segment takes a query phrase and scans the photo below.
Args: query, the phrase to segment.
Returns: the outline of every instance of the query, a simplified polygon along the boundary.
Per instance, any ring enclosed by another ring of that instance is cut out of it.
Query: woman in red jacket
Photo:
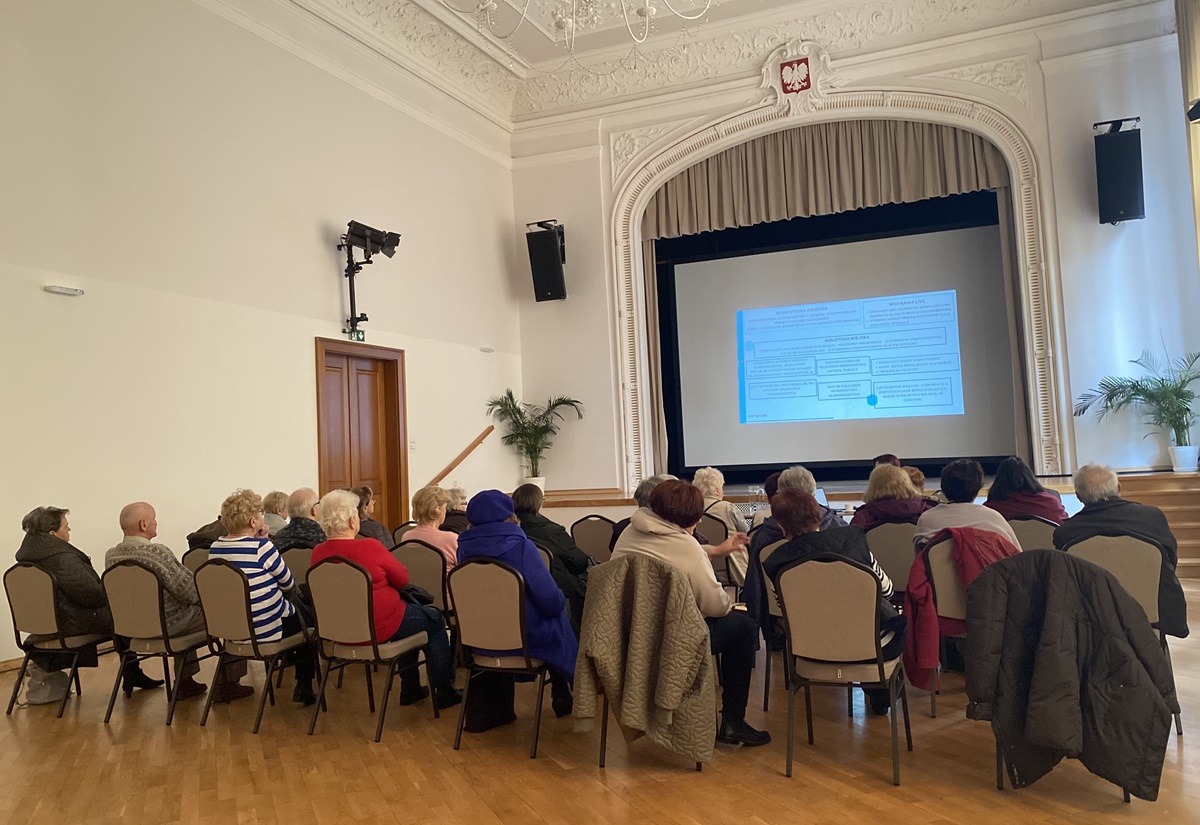
[[[336,490],[325,495],[319,504],[318,519],[328,539],[314,548],[311,560],[312,566],[328,558],[340,558],[354,563],[365,569],[372,579],[375,641],[381,644],[426,632],[429,639],[426,655],[428,671],[435,695],[434,700],[439,708],[451,707],[461,702],[461,693],[453,686],[454,671],[444,618],[437,608],[406,602],[400,592],[410,582],[407,570],[375,538],[355,538],[360,531],[359,496],[348,491]],[[418,672],[410,670],[402,676],[400,704],[411,704],[424,699],[429,693],[421,686]]]
[[[1069,517],[1056,493],[1046,490],[1023,460],[1014,456],[1005,459],[1000,463],[984,505],[998,512],[1007,520],[1020,515],[1031,515],[1040,517],[1059,525]]]

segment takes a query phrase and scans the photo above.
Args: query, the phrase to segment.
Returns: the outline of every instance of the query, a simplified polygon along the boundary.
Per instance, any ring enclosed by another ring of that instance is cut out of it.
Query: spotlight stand
[[[344,274],[349,280],[349,294],[350,316],[346,321],[347,326],[341,330],[353,341],[365,341],[365,330],[358,330],[358,325],[369,320],[366,314],[357,312],[355,287],[355,277],[361,271],[363,266],[373,263],[369,249],[364,249],[365,259],[359,263],[354,260],[353,247],[350,243],[347,235],[341,235],[341,243],[337,246],[338,250],[345,250],[347,263]]]

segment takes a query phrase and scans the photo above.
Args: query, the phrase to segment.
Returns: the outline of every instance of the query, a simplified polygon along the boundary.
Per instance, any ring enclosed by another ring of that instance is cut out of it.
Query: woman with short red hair
[[[764,745],[770,742],[770,734],[750,727],[744,719],[746,709],[758,630],[754,621],[744,611],[733,611],[730,597],[717,581],[708,555],[732,552],[736,544],[728,542],[720,547],[705,550],[692,534],[704,511],[703,495],[698,488],[683,480],[662,481],[651,493],[650,506],[637,510],[615,544],[612,559],[631,554],[646,555],[671,565],[687,575],[699,608],[709,627],[712,653],[721,654],[722,718],[717,741],[727,744]]]

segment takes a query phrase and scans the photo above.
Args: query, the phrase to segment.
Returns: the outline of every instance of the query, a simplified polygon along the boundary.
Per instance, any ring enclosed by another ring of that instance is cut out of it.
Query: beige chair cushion
[[[400,655],[428,645],[428,634],[424,631],[411,636],[395,641],[379,645],[380,656],[382,660],[388,660]],[[326,657],[338,659],[374,661],[375,655],[371,645],[351,645],[335,643],[331,645],[325,644]]]
[[[504,657],[484,656],[473,654],[472,659],[476,666],[484,668],[521,669],[526,669],[526,659],[521,656],[508,656]],[[530,661],[533,667],[537,668],[543,666],[543,661],[531,657]]]
[[[71,650],[107,640],[111,636],[100,634],[87,634],[89,635],[72,636],[66,637],[66,643],[65,648],[57,638],[33,643],[28,646],[41,650],[60,650],[64,649]]]
[[[168,653],[166,642],[161,638],[129,638],[129,644],[131,650],[137,653],[152,654],[164,654]],[[199,631],[194,633],[170,638],[170,650],[181,651],[201,646],[207,642],[209,637],[206,631]]]
[[[277,641],[261,642],[258,645],[259,654],[264,657],[273,656],[296,647],[314,638],[314,632],[310,630],[289,636]],[[254,646],[247,640],[237,641],[227,640],[225,644],[225,651],[231,655],[247,658],[255,658]]]
[[[795,662],[796,671],[800,678],[819,682],[854,683],[879,683],[879,669],[877,663],[847,663],[825,662],[796,657]],[[885,679],[890,679],[902,659],[898,657],[884,663]]]

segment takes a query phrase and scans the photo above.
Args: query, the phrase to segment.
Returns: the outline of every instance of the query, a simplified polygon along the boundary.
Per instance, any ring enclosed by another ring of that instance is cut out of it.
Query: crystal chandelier
[[[549,13],[556,39],[572,57],[575,51],[576,36],[582,31],[601,28],[610,19],[621,17],[635,45],[643,44],[656,30],[656,18],[660,12],[655,3],[659,3],[684,24],[704,20],[714,0],[691,0],[698,6],[691,10],[676,8],[669,0],[564,0],[560,0]],[[505,32],[498,29],[497,0],[479,0],[474,8],[466,9],[458,8],[447,0],[442,0],[443,5],[460,16],[474,18],[477,28],[481,34],[488,33],[494,38],[507,42],[511,51],[511,40],[529,16],[532,0],[524,0],[519,19]]]

